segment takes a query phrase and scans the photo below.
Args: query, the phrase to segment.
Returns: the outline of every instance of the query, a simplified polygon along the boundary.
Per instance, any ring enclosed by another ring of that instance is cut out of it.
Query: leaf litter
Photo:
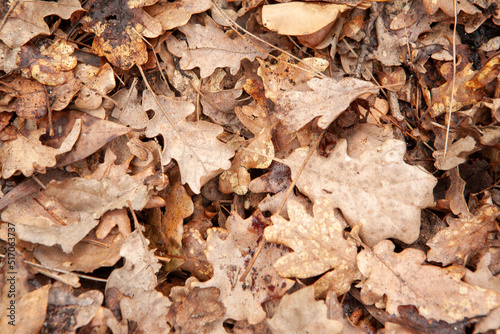
[[[20,332],[65,333],[109,332],[116,333],[356,333],[365,332],[432,333],[485,333],[498,330],[500,306],[499,178],[500,152],[500,57],[497,52],[500,33],[500,7],[496,1],[386,1],[330,0],[326,2],[149,0],[132,1],[16,0],[0,3],[0,248],[2,254],[0,332],[12,332],[13,323]]]

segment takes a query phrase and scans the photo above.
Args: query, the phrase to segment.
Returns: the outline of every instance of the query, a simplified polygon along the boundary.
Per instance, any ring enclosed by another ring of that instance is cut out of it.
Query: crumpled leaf
[[[330,271],[315,283],[317,294],[325,292],[329,287],[338,295],[343,295],[348,291],[358,271],[356,265],[357,248],[353,239],[343,239],[343,231],[345,227],[335,216],[333,208],[329,200],[321,196],[316,201],[313,208],[314,216],[310,216],[302,205],[294,201],[288,202],[288,213],[290,221],[276,215],[272,216],[273,225],[265,228],[266,241],[282,244],[294,250],[293,254],[288,254],[276,261],[273,266],[280,276],[287,277],[307,278],[317,276]],[[326,284],[321,283],[326,280]]]
[[[251,180],[249,169],[263,169],[269,167],[272,162],[272,157],[274,157],[274,146],[272,142],[272,133],[271,128],[267,128],[251,140],[246,148],[251,151],[255,151],[264,154],[261,155],[243,150],[238,151],[235,155],[230,169],[222,173],[219,177],[219,188],[222,193],[233,193],[240,195],[246,194]]]
[[[208,15],[205,20],[205,26],[197,24],[186,24],[178,29],[186,35],[187,43],[179,40],[171,35],[167,41],[167,46],[170,52],[181,58],[179,62],[181,69],[188,70],[199,66],[201,78],[205,78],[209,76],[219,67],[229,67],[231,74],[235,75],[240,68],[240,61],[245,58],[252,61],[257,57],[264,59],[268,56],[251,44],[245,39],[239,37],[232,39],[223,33]],[[256,43],[253,39],[252,43]]]
[[[314,298],[314,289],[311,287],[305,287],[291,294],[283,296],[276,312],[272,318],[266,320],[266,323],[273,334],[290,333],[290,334],[313,333],[338,334],[343,333],[343,326],[342,322],[335,320],[327,319],[327,307],[323,301],[316,301]]]
[[[341,209],[344,216],[351,227],[362,222],[362,228],[360,234],[366,244],[372,245],[387,238],[395,238],[407,243],[412,243],[418,238],[420,225],[420,209],[433,204],[432,190],[437,180],[431,175],[415,166],[407,165],[403,160],[405,149],[405,143],[391,138],[378,147],[367,149],[356,158],[349,157],[346,153],[348,143],[344,140],[340,140],[328,158],[323,158],[317,153],[313,154],[297,181],[297,185],[301,192],[305,194],[314,201],[323,196],[327,198],[332,202],[333,206]],[[284,162],[292,169],[292,180],[296,177],[298,171],[308,153],[308,148],[296,149]]]
[[[476,254],[487,249],[488,245],[486,244],[487,234],[492,231],[495,231],[495,220],[500,214],[500,209],[496,206],[487,204],[475,211],[472,216],[465,216],[457,219],[448,217],[446,221],[449,227],[438,232],[427,244],[431,248],[427,255],[428,260],[441,263],[444,265],[452,264],[465,265],[466,258],[471,258]]]
[[[107,63],[101,67],[97,67],[86,64],[79,64],[75,69],[75,76],[82,81],[83,85],[75,102],[76,107],[83,109],[88,109],[92,110],[101,107],[103,97],[115,87],[114,71],[108,63]]]
[[[176,332],[188,334],[208,333],[213,323],[223,317],[226,311],[224,305],[219,301],[220,293],[219,289],[212,287],[204,288],[194,287],[190,289],[191,285],[188,281],[185,287],[174,287],[169,297],[174,301],[167,316],[167,321]]]
[[[422,316],[451,323],[478,316],[484,315],[500,305],[500,294],[492,290],[488,290],[460,281],[465,272],[464,267],[454,267],[442,268],[430,265],[423,265],[425,258],[424,252],[409,247],[400,253],[394,253],[394,244],[388,240],[384,240],[376,245],[372,250],[362,250],[357,257],[358,268],[366,278],[361,291],[361,298],[362,302],[370,305],[386,296],[386,311],[392,314],[398,315],[398,305],[414,305]]]
[[[56,156],[64,153],[70,151],[80,135],[81,123],[79,120],[74,123],[73,127],[62,144],[58,149],[43,145],[39,139],[42,134],[45,134],[46,130],[42,128],[37,130],[29,131],[20,131],[19,135],[16,139],[6,142],[0,142],[0,164],[2,167],[1,174],[2,178],[6,179],[12,176],[16,171],[20,171],[26,176],[30,176],[36,172],[40,172],[44,173],[47,167],[52,167],[56,165]]]
[[[157,3],[150,7],[143,8],[144,10],[156,20],[161,23],[162,28],[162,32],[183,26],[188,22],[192,15],[204,12],[212,6],[212,2],[209,0],[177,0],[173,1],[165,0],[159,0]]]
[[[141,100],[138,95],[138,92],[135,86],[128,90],[124,89],[121,90],[112,97],[120,105],[114,107],[111,115],[120,121],[121,124],[129,126],[135,129],[145,129],[149,121],[149,119],[146,113],[143,109],[141,103],[140,105]]]
[[[9,85],[10,90],[7,92],[13,99],[6,105],[0,105],[0,111],[15,112],[20,117],[30,119],[38,120],[44,117],[47,113],[47,108],[49,101],[45,87],[37,81],[31,80],[16,76],[14,76],[12,80],[7,80]]]
[[[263,248],[245,282],[240,281],[241,276],[252,257],[253,252],[257,247],[262,236],[263,229],[258,216],[254,215],[245,220],[236,214],[231,215],[226,221],[227,237],[223,237],[224,232],[215,228],[208,229],[207,246],[207,257],[214,267],[214,276],[205,283],[193,283],[194,286],[207,287],[215,287],[219,289],[221,294],[220,299],[226,308],[226,315],[219,322],[218,327],[222,326],[222,322],[226,317],[235,320],[247,320],[251,324],[256,324],[265,319],[266,315],[260,304],[267,300],[280,297],[294,284],[292,280],[280,278],[271,265],[288,251],[273,245]]]
[[[468,14],[474,15],[481,12],[480,10],[467,0],[461,0],[456,2],[456,13],[455,10],[453,1],[445,0],[422,0],[429,15],[433,15],[440,9],[447,15],[451,17],[458,15],[462,11]]]
[[[187,183],[193,192],[199,193],[201,186],[221,171],[230,168],[231,164],[229,160],[234,154],[228,146],[217,140],[217,136],[223,132],[223,128],[217,125],[203,121],[195,122],[186,121],[186,117],[195,111],[194,105],[188,102],[174,100],[163,96],[157,96],[168,118],[148,90],[143,94],[143,110],[155,110],[155,115],[149,123],[145,133],[147,137],[153,137],[159,134],[163,136],[165,144],[163,152],[163,165],[168,164],[172,158],[176,160],[180,167],[182,184]]]
[[[345,5],[318,3],[297,2],[266,5],[262,6],[262,23],[264,27],[284,35],[293,35],[297,36],[311,34],[323,28],[336,20],[341,13],[349,8]]]
[[[144,11],[142,7],[154,4],[158,0],[107,0],[105,1],[88,1],[85,9],[89,12],[82,19],[82,26],[85,31],[92,32],[96,35],[93,42],[92,48],[100,56],[105,56],[111,64],[126,71],[136,64],[141,66],[148,61],[147,46],[142,36],[150,38],[156,37],[161,34],[161,24]]]
[[[57,2],[50,2],[38,0],[21,0],[10,14],[0,32],[0,38],[5,44],[11,48],[15,48],[25,44],[32,38],[41,34],[49,34],[50,30],[44,19],[48,15],[56,15],[64,19],[69,19],[74,12],[82,9],[79,0],[60,0]],[[1,7],[0,17],[4,17],[9,9],[12,1]]]
[[[308,85],[313,91],[286,91],[277,93],[276,110],[277,116],[290,131],[297,131],[317,116],[321,116],[318,120],[318,126],[324,129],[344,111],[347,109],[350,103],[362,95],[368,93],[374,93],[378,92],[378,88],[370,82],[349,77],[338,80],[331,78],[323,78],[325,79],[314,78],[308,81]]]
[[[169,311],[171,303],[169,299],[160,292],[153,289],[145,291],[139,288],[138,288],[133,297],[125,296],[120,302],[120,308],[123,318],[128,320],[129,322],[137,324],[136,332],[141,333],[169,333],[170,328],[169,324],[166,323],[165,318]],[[135,280],[135,278],[131,277],[129,278]]]

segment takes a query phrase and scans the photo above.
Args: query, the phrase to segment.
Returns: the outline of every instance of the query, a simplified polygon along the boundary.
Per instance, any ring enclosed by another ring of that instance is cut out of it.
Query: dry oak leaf
[[[123,267],[113,270],[109,276],[106,286],[106,290],[113,288],[117,288],[123,295],[132,296],[138,291],[153,291],[157,284],[156,272],[162,267],[158,260],[154,255],[154,250],[148,250],[149,241],[138,228],[128,236],[125,240],[120,251],[120,255],[125,258],[125,264]]]
[[[0,31],[0,38],[5,44],[11,48],[16,48],[26,43],[32,38],[40,34],[50,34],[50,30],[44,19],[48,15],[56,15],[64,19],[69,19],[74,12],[82,9],[79,0],[60,0],[57,2],[50,2],[38,0],[20,0],[15,6],[13,10],[8,17],[3,27]],[[0,17],[4,18],[11,6],[15,4],[15,1],[7,1],[0,5]]]
[[[359,97],[367,93],[374,93],[378,92],[378,88],[370,82],[349,77],[346,77],[339,80],[332,78],[314,78],[308,81],[308,85],[313,91],[288,91],[278,92],[276,102],[276,112],[277,116],[290,131],[297,131],[317,116],[321,116],[318,120],[318,126],[324,129],[344,111],[349,107],[350,103]]]
[[[476,142],[472,137],[468,136],[455,141],[448,148],[445,155],[445,149],[434,151],[433,156],[436,160],[434,166],[441,170],[449,170],[465,162],[467,158],[471,151],[473,151],[476,146]]]
[[[205,12],[212,6],[212,2],[209,0],[177,0],[173,1],[169,0],[159,0],[155,5],[143,9],[156,20],[161,23],[162,28],[162,32],[176,28],[185,25],[194,14]]]
[[[212,264],[214,268],[214,276],[205,283],[192,283],[196,286],[205,287],[217,287],[221,293],[221,300],[227,310],[224,318],[215,325],[220,328],[224,319],[229,318],[236,320],[246,320],[251,324],[256,324],[265,319],[266,313],[260,305],[267,300],[281,297],[293,284],[292,280],[282,278],[277,274],[272,265],[277,259],[286,254],[288,250],[268,243],[262,250],[244,282],[240,281],[241,276],[249,262],[262,237],[263,227],[260,220],[256,214],[245,220],[235,213],[227,219],[226,224],[228,236],[223,240],[221,229],[213,228],[208,230],[206,257]]]
[[[276,31],[280,34],[285,35],[295,35],[295,36],[312,34],[325,27],[336,20],[340,14],[349,8],[345,5],[318,3],[296,2],[267,5],[262,6],[262,23],[265,28]]]
[[[447,15],[450,17],[453,17],[457,15],[462,11],[468,14],[473,15],[481,12],[479,8],[475,7],[472,3],[477,3],[473,0],[471,4],[468,0],[456,0],[456,13],[454,6],[454,1],[446,0],[423,0],[424,5],[429,15],[433,15],[440,9]]]
[[[495,219],[500,216],[500,210],[497,206],[487,204],[474,212],[472,216],[465,216],[457,219],[449,217],[447,219],[448,227],[438,232],[427,244],[431,248],[427,255],[428,260],[441,263],[445,266],[451,264],[466,265],[465,261],[480,252],[486,250],[488,246],[486,242],[487,236],[491,231],[495,231]]]
[[[407,243],[412,243],[418,238],[420,226],[420,209],[424,208],[433,204],[433,188],[437,181],[433,176],[417,167],[406,164],[403,160],[406,148],[405,142],[392,139],[386,141],[378,147],[366,150],[356,158],[347,155],[347,142],[341,139],[328,158],[321,157],[316,151],[313,155],[297,181],[297,185],[301,192],[305,194],[314,201],[323,196],[329,199],[335,208],[340,208],[345,218],[351,227],[359,223],[363,225],[360,235],[368,245],[374,245],[378,242],[387,238],[395,238]],[[292,169],[292,179],[296,178],[299,170],[308,153],[308,148],[296,149],[284,162]]]
[[[75,69],[75,75],[83,84],[77,99],[75,101],[76,108],[93,110],[99,108],[102,103],[103,97],[115,87],[114,71],[108,63],[107,63],[101,67],[97,67],[86,64],[79,64]]]
[[[394,244],[387,239],[377,244],[372,250],[362,250],[357,257],[358,268],[366,278],[361,291],[361,299],[363,303],[370,305],[380,300],[386,295],[386,311],[392,314],[398,315],[398,305],[414,305],[422,316],[452,323],[460,321],[466,318],[471,318],[488,314],[493,309],[500,306],[500,294],[492,290],[488,290],[460,281],[466,270],[462,267],[455,267],[442,268],[435,266],[422,264],[425,260],[425,253],[417,249],[409,248],[399,253],[394,253]]]
[[[47,113],[49,102],[46,88],[40,82],[16,76],[12,76],[12,80],[7,80],[10,89],[7,92],[11,99],[7,105],[0,105],[0,111],[15,112],[19,117],[38,120],[44,117]]]
[[[283,296],[277,309],[274,315],[271,319],[266,319],[266,323],[273,334],[280,334],[285,333],[294,334],[313,333],[336,334],[343,333],[343,325],[341,321],[328,319],[327,314],[327,307],[324,301],[320,300],[316,301],[314,297],[314,288],[310,286],[300,289],[292,294]]]
[[[119,120],[120,123],[135,129],[145,129],[149,121],[149,119],[146,113],[143,109],[141,103],[140,105],[141,100],[138,95],[138,92],[135,86],[130,89],[123,89],[118,92],[112,97],[118,104],[118,106],[115,106],[112,112],[111,116]]]
[[[345,227],[335,216],[333,208],[329,200],[321,196],[316,201],[313,208],[314,216],[308,214],[305,207],[294,201],[288,202],[288,215],[291,220],[286,220],[278,215],[272,216],[273,225],[265,228],[265,239],[270,242],[282,244],[292,249],[294,253],[288,254],[276,261],[273,266],[280,276],[287,277],[307,278],[317,276],[329,271],[315,283],[316,294],[320,294],[331,288],[338,295],[342,295],[349,291],[351,285],[358,272],[356,264],[357,247],[353,239],[343,239],[343,231]]]
[[[28,177],[37,172],[45,173],[47,167],[52,167],[56,165],[56,156],[64,153],[70,151],[80,135],[81,125],[81,120],[75,122],[71,131],[66,137],[61,145],[58,149],[43,145],[39,139],[41,135],[45,134],[46,129],[41,129],[30,131],[20,131],[18,137],[13,140],[5,142],[0,142],[0,157],[1,173],[2,178],[6,179],[10,177],[18,170]]]
[[[87,178],[73,178],[62,181],[53,181],[47,185],[45,190],[33,197],[26,197],[11,204],[2,212],[2,220],[16,224],[16,233],[20,239],[49,246],[59,244],[65,253],[71,252],[74,246],[88,234],[98,223],[101,216],[108,211],[125,207],[127,207],[129,200],[134,210],[142,210],[150,196],[149,188],[144,183],[144,178],[150,175],[146,173],[139,175],[131,176],[126,174],[111,178],[107,177],[91,179]]]
[[[158,96],[161,107],[157,104],[150,91],[145,91],[143,95],[143,111],[154,110],[156,115],[150,120],[145,133],[147,137],[153,137],[162,134],[165,144],[162,156],[164,165],[175,159],[179,165],[182,183],[188,184],[193,192],[200,193],[200,187],[223,170],[229,169],[231,165],[230,159],[234,154],[233,150],[218,140],[217,136],[223,132],[223,128],[217,125],[203,121],[193,122],[186,121],[186,117],[195,111],[195,107],[192,103],[171,99],[164,96]]]
[[[158,0],[107,0],[105,1],[91,1],[87,2],[86,8],[88,12],[86,16],[82,18],[82,23],[83,29],[87,32],[93,32],[96,36],[93,42],[92,48],[100,56],[105,56],[111,64],[126,71],[136,64],[141,66],[148,61],[147,44],[143,41],[143,37],[152,38],[161,35],[161,24],[144,11],[141,7],[152,5]]]
[[[205,26],[198,24],[186,24],[178,29],[186,35],[187,42],[176,39],[172,34],[167,41],[168,50],[176,56],[181,58],[179,63],[182,70],[188,70],[199,66],[201,78],[205,78],[209,76],[219,67],[229,67],[232,75],[236,74],[240,68],[240,64],[241,60],[246,58],[252,61],[257,57],[265,59],[268,55],[261,51],[263,47],[258,48],[243,38],[239,37],[232,39],[221,31],[213,20],[208,15],[205,19]]]
[[[270,166],[275,153],[272,141],[272,128],[265,128],[262,132],[252,139],[246,148],[249,152],[245,150],[241,150],[236,153],[230,169],[222,173],[219,177],[219,190],[223,193],[233,193],[240,195],[246,194],[251,180],[249,169],[264,169]],[[258,152],[263,154],[251,153],[249,151],[253,151]]]

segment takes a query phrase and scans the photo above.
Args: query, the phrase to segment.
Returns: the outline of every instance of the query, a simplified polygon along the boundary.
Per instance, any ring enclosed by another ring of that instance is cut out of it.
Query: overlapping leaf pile
[[[16,304],[15,326],[24,332],[201,333],[372,333],[380,329],[400,333],[483,333],[500,328],[500,206],[500,5],[494,0],[471,1],[425,0],[366,2],[356,0],[298,1],[100,0],[19,0],[0,3],[0,236],[2,253],[16,261],[2,264],[0,290],[0,333],[12,332],[7,306]],[[16,274],[14,298],[9,275]]]

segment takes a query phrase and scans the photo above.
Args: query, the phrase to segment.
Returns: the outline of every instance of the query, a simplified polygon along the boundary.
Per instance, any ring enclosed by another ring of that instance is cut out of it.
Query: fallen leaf
[[[72,14],[77,11],[82,10],[79,0],[60,0],[56,2],[50,2],[39,0],[19,0],[8,17],[0,32],[0,39],[10,48],[15,48],[25,44],[34,37],[41,34],[49,35],[51,32],[44,18],[50,15],[56,15],[64,19],[69,19]],[[2,10],[0,17],[5,17],[6,14],[13,2],[9,2],[4,6],[0,7]]]
[[[162,32],[183,26],[188,22],[192,15],[204,12],[212,6],[212,2],[209,0],[177,0],[173,1],[165,0],[161,0],[152,6],[143,9],[156,20],[161,23],[162,28]]]
[[[476,141],[471,137],[467,136],[456,141],[450,144],[446,152],[446,157],[445,154],[445,149],[433,151],[433,156],[436,160],[435,163],[435,167],[441,170],[449,170],[465,162],[469,154],[475,149],[476,145]]]
[[[13,99],[6,105],[0,105],[0,111],[15,112],[20,117],[30,119],[38,120],[44,117],[47,113],[47,109],[49,102],[46,89],[42,84],[37,81],[26,79],[20,77],[14,76],[13,79],[7,80],[11,90],[9,93]]]
[[[331,78],[323,78],[325,79],[314,78],[308,81],[308,85],[313,91],[285,91],[277,93],[276,110],[277,116],[290,131],[297,131],[317,116],[321,116],[318,120],[318,126],[324,129],[344,111],[347,109],[350,103],[359,97],[367,93],[374,93],[378,92],[378,88],[370,82],[349,77],[338,80]]]
[[[206,333],[210,333],[210,329],[213,323],[222,317],[226,311],[224,305],[219,301],[220,293],[219,289],[214,287],[202,288],[196,287],[189,289],[190,284],[188,282],[185,287],[173,288],[169,298],[174,301],[167,316],[167,322],[170,324],[174,331],[187,334]]]
[[[351,227],[359,223],[363,224],[360,235],[365,243],[372,245],[387,238],[395,238],[410,244],[418,238],[420,225],[420,209],[433,204],[432,190],[437,180],[431,175],[415,166],[408,165],[402,160],[406,149],[405,143],[391,138],[378,147],[364,151],[358,158],[349,157],[346,153],[348,143],[344,140],[340,140],[334,150],[328,158],[323,158],[317,153],[313,154],[298,180],[297,185],[300,190],[314,201],[323,196],[329,199],[335,207],[339,207]],[[298,171],[308,153],[308,148],[302,148],[294,151],[284,162],[292,169],[292,179],[296,177]]]
[[[114,72],[110,65],[106,63],[101,68],[86,64],[80,64],[74,69],[75,77],[79,79],[83,84],[79,93],[78,97],[75,101],[75,105],[77,108],[93,110],[98,108],[101,106],[103,98],[108,93],[115,87]]]
[[[112,97],[118,104],[118,106],[115,106],[112,112],[111,116],[116,118],[122,124],[130,127],[136,129],[145,129],[149,121],[149,119],[146,113],[143,109],[141,103],[140,105],[141,100],[138,95],[138,90],[133,86],[130,90],[122,89]]]
[[[451,264],[466,265],[466,260],[487,249],[487,244],[486,242],[488,233],[495,230],[495,220],[500,214],[500,210],[497,206],[491,205],[486,205],[474,211],[472,216],[465,216],[457,219],[448,217],[446,221],[449,227],[438,232],[427,244],[431,248],[427,255],[428,260],[441,263],[445,266]]]
[[[323,301],[316,301],[314,298],[314,287],[305,287],[291,294],[283,296],[274,316],[270,319],[266,319],[266,323],[273,334],[289,333],[293,334],[306,333],[321,333],[330,334],[343,333],[343,325],[340,321],[327,319],[327,307]]]
[[[30,176],[36,172],[40,172],[45,173],[47,167],[52,167],[56,165],[56,156],[64,153],[70,151],[80,135],[81,125],[81,121],[75,121],[70,133],[66,137],[62,144],[58,149],[43,145],[40,140],[39,137],[47,131],[43,128],[38,130],[28,131],[21,130],[17,139],[10,141],[0,143],[0,163],[2,166],[2,178],[6,179],[12,176],[16,171],[20,171],[26,176]]]
[[[172,35],[167,41],[167,46],[170,52],[181,58],[179,62],[181,69],[186,70],[199,67],[201,77],[205,78],[211,75],[217,67],[229,67],[232,75],[236,74],[240,68],[240,61],[245,58],[252,61],[257,57],[265,59],[268,55],[261,51],[252,44],[245,39],[240,37],[232,39],[219,30],[214,21],[207,16],[205,20],[205,26],[198,24],[186,24],[178,29],[186,35],[187,43],[177,39]],[[252,43],[256,43],[255,39]]]
[[[150,92],[146,91],[143,96],[143,110],[155,110],[155,116],[150,121],[145,133],[147,137],[153,137],[159,134],[163,136],[165,144],[162,156],[164,165],[175,159],[179,165],[183,184],[187,183],[193,192],[199,193],[202,185],[223,170],[230,168],[230,159],[234,154],[232,150],[217,139],[217,135],[223,132],[223,128],[217,125],[203,121],[195,122],[188,122],[185,118],[195,110],[194,105],[188,102],[174,100],[163,96],[158,96],[161,108],[156,102]]]
[[[161,24],[143,10],[144,6],[152,5],[158,0],[128,0],[124,1],[113,0],[105,2],[95,1],[91,1],[86,4],[87,15],[82,18],[82,26],[85,31],[94,33],[96,35],[93,42],[92,49],[100,56],[105,56],[113,65],[126,71],[136,64],[141,65],[145,64],[148,59],[147,48],[146,43],[142,40],[143,36],[150,38],[157,37],[161,32]]]
[[[266,5],[262,6],[262,22],[263,26],[270,30],[276,31],[280,34],[297,36],[311,34],[334,22],[341,13],[349,8],[344,5],[319,3],[297,2]]]
[[[462,0],[456,3],[456,10],[453,3],[446,0],[422,0],[429,15],[435,14],[439,8],[448,16],[453,17],[458,14],[462,11],[468,14],[472,15],[480,12],[480,10],[467,0]]]
[[[469,216],[470,214],[468,206],[466,201],[464,197],[464,192],[466,183],[460,176],[459,172],[458,167],[449,170],[450,186],[445,195],[445,199],[448,200],[451,211],[456,215],[463,216]]]
[[[335,217],[333,207],[328,199],[321,197],[316,200],[313,208],[314,216],[310,216],[302,205],[294,201],[288,203],[288,215],[291,220],[287,220],[277,215],[272,216],[273,225],[266,228],[264,234],[267,241],[282,244],[292,249],[294,253],[286,255],[275,262],[273,266],[280,276],[287,277],[307,278],[321,275],[325,273],[314,285],[316,289],[316,295],[323,294],[330,288],[338,295],[342,295],[349,291],[350,287],[358,272],[356,265],[357,246],[352,239],[344,239],[343,232],[345,225]]]
[[[398,315],[398,305],[414,305],[422,316],[451,323],[478,316],[485,315],[500,305],[500,294],[492,290],[487,290],[462,282],[461,279],[465,272],[463,268],[457,267],[442,268],[430,265],[423,265],[425,258],[424,252],[410,248],[406,249],[400,253],[394,253],[394,244],[388,239],[377,244],[372,251],[368,250],[361,251],[357,257],[358,268],[366,278],[361,291],[361,298],[364,303],[370,305],[378,301],[385,295],[387,299],[386,304],[386,312]]]
[[[242,94],[242,89],[234,89],[232,90],[224,90],[216,92],[203,92],[201,103],[203,107],[203,113],[211,119],[217,124],[219,124],[235,132],[242,129],[242,127],[234,111],[235,107],[241,102],[236,99]]]
[[[263,231],[260,221],[255,214],[246,220],[234,213],[226,220],[227,236],[225,240],[221,235],[226,233],[219,232],[214,228],[208,230],[207,245],[207,257],[214,267],[214,276],[205,283],[192,283],[196,286],[204,287],[215,287],[219,289],[221,294],[220,299],[226,308],[226,314],[219,322],[217,326],[222,326],[222,321],[226,318],[237,320],[248,320],[249,324],[256,324],[265,319],[266,315],[260,304],[267,300],[280,297],[293,285],[293,281],[280,278],[271,265],[279,258],[288,252],[274,245],[270,245],[262,250],[245,282],[240,281],[240,277],[251,259],[253,252],[257,247]]]

